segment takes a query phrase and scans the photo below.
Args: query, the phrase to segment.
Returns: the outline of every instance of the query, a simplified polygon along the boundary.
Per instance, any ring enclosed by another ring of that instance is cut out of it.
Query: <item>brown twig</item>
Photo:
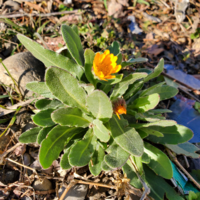
[[[57,12],[49,13],[39,14],[35,13],[27,14],[29,13],[24,13],[9,15],[1,15],[0,18],[15,18],[27,16],[28,17],[35,17],[33,16],[38,17],[47,17],[59,15],[66,14],[74,14],[74,13],[78,14],[82,14],[83,13],[78,13],[78,10],[73,10],[75,11],[67,11]]]
[[[67,186],[65,190],[61,196],[59,200],[63,200],[67,193],[70,189],[72,187],[77,184],[77,180],[72,180],[68,186]]]
[[[169,149],[166,149],[168,154],[172,160],[173,162],[174,160],[174,162],[185,174],[196,186],[199,190],[200,188],[200,184],[187,172],[185,168],[181,165],[177,159],[172,153]]]

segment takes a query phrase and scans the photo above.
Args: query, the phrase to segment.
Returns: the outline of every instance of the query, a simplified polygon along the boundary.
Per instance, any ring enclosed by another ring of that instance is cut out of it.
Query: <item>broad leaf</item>
[[[188,157],[196,158],[196,159],[200,157],[200,155],[196,153],[195,152],[200,150],[198,147],[189,142],[185,142],[187,143],[184,143],[176,145],[166,144],[165,146],[172,150],[174,152],[179,155],[184,155]]]
[[[108,142],[110,138],[110,131],[103,125],[102,121],[101,121],[97,119],[96,119],[92,122],[93,124],[93,129],[94,133],[99,140],[103,142]]]
[[[123,62],[122,63],[122,68],[124,68],[124,67],[139,63],[147,62],[149,60],[146,58],[141,58],[143,57],[139,58],[132,58],[127,61]]]
[[[140,112],[145,112],[156,107],[158,104],[160,100],[159,95],[155,93],[156,94],[154,94],[147,96],[138,98],[133,102],[132,103],[132,104],[128,106],[129,108],[137,110]]]
[[[71,27],[66,25],[62,25],[61,29],[63,38],[66,43],[66,45],[72,56],[77,63],[78,64],[81,66],[84,66],[84,51],[82,47],[80,38],[77,34]]]
[[[163,137],[164,136],[161,132],[148,128],[144,128],[146,127],[139,129],[139,130],[144,132],[149,135],[153,135],[159,137]]]
[[[117,65],[120,65],[122,61],[123,57],[121,53],[120,53],[116,56],[118,57],[117,62],[116,60]]]
[[[44,97],[49,98],[55,98],[51,92],[50,91],[45,82],[38,82],[34,81],[34,82],[27,83],[26,86],[27,89],[34,92],[35,93],[39,94]]]
[[[109,98],[108,97],[104,92],[97,90],[96,90],[90,94],[87,98],[87,106],[89,110],[93,115],[95,117],[102,120],[107,120],[112,117],[113,109],[112,110],[112,105]]]
[[[150,135],[152,136],[148,136],[147,139],[153,141],[154,143],[169,144],[177,144],[184,143],[191,139],[193,136],[193,132],[188,128],[184,126],[180,125],[175,125],[173,126],[166,127],[152,126],[151,129],[161,132],[162,134],[163,132],[164,137],[158,137],[160,138]]]
[[[63,104],[59,101],[55,99],[53,100],[43,99],[38,100],[35,104],[36,108],[40,110],[43,110],[51,108],[53,109],[58,107]]]
[[[106,171],[110,171],[114,169],[110,167],[106,164],[105,159],[101,164],[101,166],[102,170]]]
[[[116,41],[114,41],[108,48],[109,51],[110,49],[110,53],[114,54],[116,57],[120,52],[120,46],[118,42]]]
[[[151,160],[150,156],[146,153],[144,152],[141,158],[142,163],[149,164]]]
[[[83,84],[79,84],[80,86],[84,88],[88,95],[90,95],[95,89],[95,87],[91,84],[87,84],[81,83]]]
[[[171,179],[173,175],[173,172],[171,164],[169,159],[162,151],[150,144],[146,142],[144,144],[144,151],[150,158],[150,162],[148,164],[149,167],[157,174],[167,179]]]
[[[107,150],[106,150],[108,154],[107,155],[106,154],[104,159],[107,165],[112,168],[119,168],[123,166],[126,162],[128,159],[130,154],[123,149],[116,143],[115,142],[111,144]]]
[[[52,129],[54,127],[45,127],[41,129],[37,137],[37,143],[40,144],[41,144],[41,142],[45,139],[48,134]]]
[[[121,97],[126,91],[127,90],[129,85],[134,83],[137,80],[145,77],[148,75],[145,73],[133,73],[135,74],[131,74],[126,77],[120,82],[116,84],[111,95],[111,100],[118,98],[116,97]]]
[[[144,82],[147,82],[152,79],[160,75],[161,73],[164,69],[164,59],[162,58],[159,62],[157,66],[155,68],[153,72],[149,74],[145,79],[144,77]]]
[[[148,135],[148,133],[143,131],[140,129],[136,129],[136,130],[142,139],[146,138]]]
[[[39,156],[39,160],[44,169],[45,169],[51,166],[52,162],[58,158],[61,151],[63,150],[66,143],[66,142],[70,140],[70,138],[79,133],[83,131],[83,129],[82,128],[72,127],[63,126],[57,125],[56,127],[51,130],[48,134],[48,137],[42,141]]]
[[[60,165],[62,169],[66,170],[71,168],[72,167],[69,162],[69,158],[68,157],[70,152],[70,148],[69,148],[66,150],[65,151],[61,158]]]
[[[136,128],[136,129],[145,127],[158,126],[165,128],[166,127],[170,126],[177,125],[177,122],[172,120],[160,120],[160,121],[148,123],[142,123],[134,124],[130,124],[130,126]]]
[[[101,165],[104,159],[104,155],[105,155],[103,148],[98,144],[97,145],[93,155],[90,163],[89,164],[89,169],[91,173],[95,176],[99,175],[101,171],[102,170]]]
[[[34,128],[33,128],[21,134],[19,138],[19,142],[24,143],[32,143],[36,142],[39,131],[43,128],[39,127],[36,127]]]
[[[135,113],[133,116],[137,119],[144,121],[152,122],[156,122],[161,120],[165,120],[165,117],[160,114],[157,115],[149,114],[151,112],[147,112],[143,113]],[[132,114],[129,110],[128,113],[132,115]]]
[[[95,54],[92,50],[88,49],[86,49],[84,54],[85,60],[85,74],[89,82],[95,86],[96,86],[97,81],[94,77],[93,73],[92,72],[93,62],[95,55]]]
[[[89,129],[85,136],[83,140],[77,142],[71,149],[69,156],[69,161],[70,165],[80,167],[87,165],[91,159],[95,150],[96,144],[97,139],[96,136],[94,136],[92,129]]]
[[[52,115],[52,120],[57,123],[63,126],[67,126],[84,127],[82,128],[88,127],[92,120],[90,120],[90,118],[85,116],[84,114],[80,109],[76,108],[66,107],[68,108],[61,108],[56,110]]]
[[[118,119],[116,115],[113,115],[109,122],[110,123],[111,133],[116,143],[119,145],[126,151],[133,155],[137,156],[141,156],[143,153],[143,141],[140,136],[136,131],[134,128],[128,127],[124,127],[124,125],[123,121]]]
[[[142,185],[136,173],[135,174],[135,170],[130,161],[129,159],[124,166],[122,168],[123,172],[128,176],[126,177],[130,179],[130,184],[136,188],[141,189],[142,187]]]
[[[20,41],[34,56],[35,57],[43,62],[46,67],[55,66],[66,70],[75,76],[79,77],[79,78],[81,77],[83,73],[83,69],[72,60],[60,54],[50,50],[46,49],[41,45],[25,36],[20,34],[17,35],[17,36]]]
[[[149,186],[150,190],[150,195],[153,199],[158,200],[163,200],[164,198],[165,193],[167,198],[167,199],[172,200],[184,200],[180,195],[176,193],[174,189],[162,178],[158,176],[151,170],[146,166],[144,166],[145,175],[147,184]]]
[[[72,28],[74,32],[78,35],[79,35],[78,27],[75,25],[73,25]]]
[[[36,114],[32,117],[33,121],[36,125],[44,127],[48,126],[52,126],[56,124],[52,121],[51,117],[51,113],[55,110],[53,109],[45,109],[47,110],[43,110]]]
[[[55,96],[61,101],[68,106],[77,107],[87,112],[86,103],[86,94],[83,88],[78,85],[78,81],[72,75],[66,71],[65,70],[54,67],[50,67],[47,71],[45,76],[46,80],[46,83],[53,95]]]
[[[163,85],[155,87],[153,86],[155,88],[148,88],[148,89],[143,91],[140,96],[145,96],[150,95],[156,93],[160,95],[160,101],[172,98],[173,97],[178,93],[178,89],[175,88],[167,85]]]

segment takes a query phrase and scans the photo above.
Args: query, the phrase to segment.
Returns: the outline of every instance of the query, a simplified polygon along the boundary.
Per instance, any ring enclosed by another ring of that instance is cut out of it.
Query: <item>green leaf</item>
[[[139,130],[144,132],[149,135],[153,135],[159,137],[164,137],[164,135],[160,132],[152,129],[146,128],[145,127],[140,129]]]
[[[147,76],[147,74],[145,73],[133,73],[135,74],[131,74],[126,77],[120,82],[116,84],[111,95],[111,100],[118,98],[116,97],[121,97],[127,90],[129,85],[134,83],[136,81]]]
[[[143,93],[139,96],[143,96],[150,95],[155,93],[159,94],[160,98],[160,101],[172,98],[173,97],[178,93],[178,89],[167,85],[162,85],[164,86],[160,86],[148,91],[143,91]],[[149,87],[147,90],[150,89]]]
[[[140,112],[145,112],[156,107],[158,104],[160,100],[160,99],[159,95],[155,93],[156,94],[153,94],[148,96],[137,98],[131,105],[127,106],[132,109],[138,110]]]
[[[135,128],[136,129],[142,128],[144,127],[159,126],[164,128],[170,126],[177,125],[177,122],[172,120],[160,120],[160,121],[148,123],[144,123],[130,124],[130,126]]]
[[[112,85],[117,83],[121,81],[123,77],[123,74],[117,74],[115,75],[116,77],[112,79],[109,79],[105,81],[98,80],[98,82],[99,82],[106,85]]]
[[[110,53],[114,54],[116,57],[120,52],[120,46],[118,42],[116,41],[114,41],[108,48],[109,51],[110,49]]]
[[[144,152],[141,158],[142,163],[149,164],[151,160],[150,156],[146,153]]]
[[[0,95],[0,99],[6,98],[10,96],[8,95]]]
[[[102,170],[101,165],[104,159],[104,155],[105,155],[103,148],[98,144],[97,145],[91,160],[93,161],[89,163],[89,169],[91,173],[95,176],[99,175],[101,171]]]
[[[179,155],[184,155],[188,157],[196,158],[196,159],[200,157],[200,155],[196,153],[195,152],[200,150],[198,147],[189,142],[187,142],[180,144],[176,145],[166,144],[165,146],[172,150],[174,152]]]
[[[162,120],[165,120],[165,117],[160,114],[157,115],[149,114],[151,112],[147,112],[143,113],[138,113],[134,114],[134,116],[135,118],[143,121],[154,122]],[[133,114],[129,111],[128,113],[132,115]]]
[[[159,83],[147,88],[148,89],[142,90],[141,94],[140,92],[140,97],[150,95],[148,94],[158,93],[156,92],[155,92],[157,88],[161,87],[164,83],[165,85],[165,81],[164,81],[160,83]]]
[[[64,153],[61,158],[60,165],[63,170],[66,170],[71,168],[72,167],[69,162],[69,158],[68,157],[71,149],[69,147]]]
[[[142,188],[142,185],[139,179],[138,178],[137,173],[136,175],[135,170],[130,161],[129,159],[123,167],[122,166],[123,173],[125,173],[130,180],[130,184],[134,187],[140,189]]]
[[[181,196],[177,194],[173,188],[162,178],[158,176],[151,170],[145,165],[144,164],[144,168],[147,185],[149,186],[150,190],[150,195],[153,199],[158,200],[163,200],[164,198],[165,193],[167,197],[167,199],[172,200],[184,200]]]
[[[136,81],[134,84],[130,85],[129,86],[128,90],[126,92],[123,97],[124,97],[125,101],[126,100],[129,99],[129,100],[127,104],[131,103],[131,102],[134,100],[130,99],[129,98],[135,94],[140,90],[142,89],[143,85],[143,81]]]
[[[81,74],[82,76],[83,71],[79,65],[78,65],[72,60],[60,54],[50,50],[44,48],[44,47],[25,36],[20,34],[17,35],[17,36],[21,43],[38,59],[43,62],[46,67],[55,66],[66,70],[75,76],[77,76],[80,78]]]
[[[39,160],[43,168],[45,169],[51,166],[52,162],[58,158],[61,151],[63,150],[66,143],[66,142],[70,140],[70,138],[77,134],[78,134],[84,130],[82,128],[72,127],[63,126],[57,125],[56,127],[51,130],[48,134],[48,137],[42,141],[39,156]]]
[[[160,75],[161,73],[164,69],[164,59],[162,58],[159,62],[157,66],[155,68],[153,72],[149,74],[145,79],[144,77],[144,82],[147,82],[152,79]]]
[[[117,65],[120,65],[122,61],[123,57],[121,53],[120,53],[116,56],[118,57],[117,61]]]
[[[45,82],[39,82],[36,81],[28,83],[27,82],[26,87],[27,89],[41,95],[42,96],[48,98],[55,98],[51,92],[50,91]]]
[[[39,132],[42,128],[40,127],[36,127],[34,128],[33,128],[21,134],[19,138],[19,142],[24,143],[32,143],[36,142],[37,138],[37,136]]]
[[[144,151],[150,158],[150,162],[148,164],[149,167],[157,174],[162,177],[167,179],[171,179],[173,175],[173,172],[171,164],[169,158],[163,152],[152,145],[146,142],[144,144]]]
[[[122,68],[127,67],[125,66],[130,66],[131,65],[141,63],[146,62],[149,60],[146,58],[141,58],[143,57],[139,58],[132,58],[127,61],[123,62],[122,63]]]
[[[112,117],[113,109],[112,110],[112,105],[109,98],[108,97],[104,92],[97,90],[96,90],[90,94],[87,98],[87,106],[89,110],[90,110],[94,117],[105,121]]]
[[[158,131],[162,133],[163,133],[164,137],[158,137],[160,138],[150,135],[152,136],[148,136],[147,139],[153,141],[154,143],[169,144],[177,144],[184,143],[191,139],[193,136],[193,132],[188,128],[184,126],[180,125],[173,125],[175,126],[162,127],[156,126],[152,126],[151,129]]]
[[[103,142],[108,142],[110,138],[110,131],[103,125],[102,121],[101,121],[97,119],[96,119],[92,122],[93,124],[93,129],[94,133],[99,140]]]
[[[83,140],[77,142],[71,149],[69,156],[69,161],[70,165],[80,167],[84,166],[88,164],[91,158],[92,157],[95,150],[96,144],[97,139],[95,135],[94,137],[93,130],[91,129],[89,129],[85,136]]]
[[[51,113],[55,110],[53,109],[45,109],[47,110],[43,110],[36,114],[32,117],[33,121],[36,125],[45,127],[48,126],[52,126],[56,124],[52,121],[51,117]]]
[[[96,86],[97,81],[94,77],[93,73],[92,72],[93,62],[95,55],[95,54],[92,50],[88,49],[86,49],[85,52],[84,56],[85,58],[85,74],[89,82],[95,86]]]
[[[168,109],[154,109],[147,112],[152,113],[159,114],[166,113],[171,113],[172,111]]]
[[[46,80],[46,83],[50,90],[53,94],[55,96],[61,101],[65,104],[69,106],[81,108],[80,109],[87,112],[86,103],[86,94],[83,88],[78,85],[78,81],[72,75],[66,71],[55,67],[50,67],[47,71],[45,76]]]
[[[141,130],[142,129],[138,129],[136,130],[142,139],[146,138],[148,135],[148,133]]]
[[[126,151],[133,155],[137,156],[141,156],[143,153],[143,141],[140,136],[136,131],[134,128],[128,127],[125,128],[124,125],[123,121],[118,119],[116,115],[113,115],[109,122],[110,123],[111,133],[116,143],[119,145]]]
[[[106,150],[108,154],[106,156],[105,154],[105,159],[104,159],[107,165],[112,168],[119,168],[123,166],[126,162],[128,159],[130,154],[123,149],[115,142],[111,144],[107,150]]]
[[[37,143],[40,144],[41,144],[41,143],[46,137],[51,130],[52,130],[53,126],[51,127],[45,127],[41,129],[37,137]]]
[[[105,159],[101,164],[101,168],[105,171],[112,171],[114,169],[110,167],[106,164]]]
[[[92,119],[90,120],[85,114],[85,118],[84,115],[84,114],[80,109],[76,108],[66,107],[68,108],[61,108],[56,110],[52,115],[52,120],[57,123],[63,126],[68,126],[73,127],[71,126],[80,127],[84,127],[82,128],[88,127],[92,120]]]
[[[53,109],[59,107],[62,103],[59,101],[55,99],[53,100],[43,99],[38,100],[35,104],[36,108],[40,110],[43,110],[51,108]]]
[[[74,32],[78,35],[79,35],[78,27],[75,25],[73,25],[72,28]]]
[[[84,66],[84,51],[82,47],[80,38],[77,34],[71,27],[66,25],[62,25],[61,29],[63,38],[66,43],[66,45],[71,54],[74,59],[80,66]]]
[[[95,89],[95,87],[91,84],[82,84],[84,83],[80,84],[79,85],[84,88],[88,95],[90,95]]]

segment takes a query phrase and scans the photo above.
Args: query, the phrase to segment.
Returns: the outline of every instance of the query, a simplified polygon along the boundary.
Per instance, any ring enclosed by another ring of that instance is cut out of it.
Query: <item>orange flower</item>
[[[120,120],[120,116],[119,115],[128,113],[127,112],[126,107],[126,103],[124,99],[120,98],[121,99],[117,99],[117,100],[113,102],[113,109],[115,113],[118,117]]]
[[[121,68],[121,65],[117,65],[116,60],[117,62],[118,57],[113,55],[112,53],[111,55],[109,50],[107,50],[102,54],[101,54],[98,52],[95,56],[93,63],[93,71],[96,76],[101,80],[105,80],[106,81],[107,79],[111,79],[115,78],[115,75],[111,75],[118,72],[119,72]]]

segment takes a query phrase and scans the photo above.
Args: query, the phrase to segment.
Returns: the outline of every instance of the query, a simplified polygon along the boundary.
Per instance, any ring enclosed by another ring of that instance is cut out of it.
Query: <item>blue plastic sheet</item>
[[[190,99],[185,98],[179,95],[178,95],[174,98],[176,99],[175,104],[174,102],[170,108],[170,110],[173,112],[168,114],[169,118],[174,120],[178,122],[177,123],[185,126],[189,128],[193,131],[194,135],[192,139],[188,142],[195,143],[196,143],[200,142],[200,113],[193,108],[195,101]]]
[[[135,17],[136,16],[128,16],[128,19],[132,22],[129,24],[129,28],[133,34],[140,34],[144,31],[141,29],[140,29],[136,22]]]
[[[169,64],[165,64],[164,67],[166,69],[166,73],[175,79],[180,81],[184,83],[197,90],[200,90],[200,80],[197,79],[191,75],[187,74],[184,72],[180,70],[175,69],[175,66]]]

